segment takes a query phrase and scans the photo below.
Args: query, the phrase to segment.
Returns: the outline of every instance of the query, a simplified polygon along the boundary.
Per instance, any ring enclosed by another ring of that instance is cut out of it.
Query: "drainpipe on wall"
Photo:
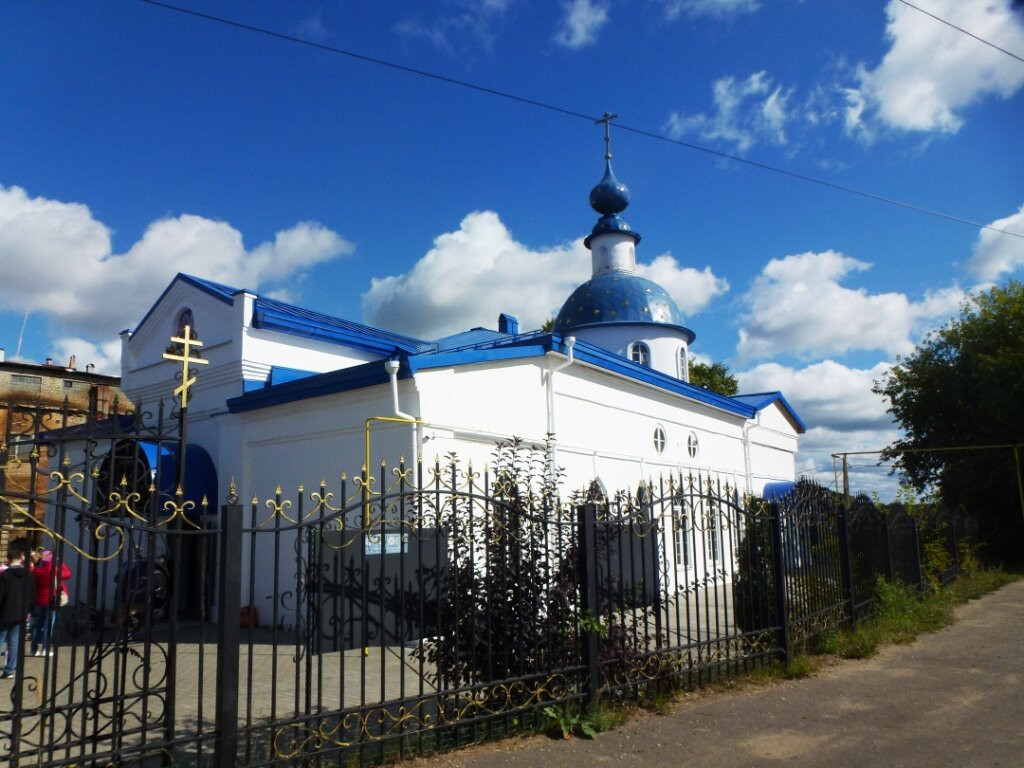
[[[574,346],[577,339],[573,336],[567,336],[564,341],[567,348],[567,356],[565,360],[551,366],[547,372],[547,429],[548,435],[556,435],[554,388],[554,374],[573,364],[574,360]],[[551,465],[550,469],[553,473],[557,466],[556,454],[557,450],[557,436],[552,443]]]
[[[754,427],[759,425],[761,413],[759,412],[754,420],[748,420],[744,426],[742,439],[743,441],[744,461],[746,484],[747,493],[752,495],[752,463],[750,443],[750,430]]]
[[[412,441],[412,454],[409,460],[414,466],[421,452],[422,436],[421,430],[422,426],[421,420],[400,410],[397,375],[400,367],[400,361],[390,359],[385,362],[385,369],[389,373],[393,402],[393,412],[396,417],[406,419],[413,424]]]

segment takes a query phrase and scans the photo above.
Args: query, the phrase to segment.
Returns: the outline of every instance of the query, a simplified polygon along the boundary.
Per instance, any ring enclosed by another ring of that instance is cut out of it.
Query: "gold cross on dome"
[[[188,393],[190,388],[197,380],[195,376],[190,374],[190,364],[197,364],[205,365],[210,362],[192,353],[194,348],[202,347],[203,343],[192,334],[192,328],[188,325],[184,325],[180,337],[176,336],[171,338],[171,342],[181,345],[181,354],[166,352],[162,355],[164,359],[182,362],[181,384],[174,391],[174,395],[179,397],[179,401],[183,408],[187,406]]]

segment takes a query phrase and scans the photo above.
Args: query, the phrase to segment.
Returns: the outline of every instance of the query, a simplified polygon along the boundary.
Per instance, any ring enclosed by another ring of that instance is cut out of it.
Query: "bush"
[[[550,471],[550,446],[536,450],[516,441],[498,444],[492,459],[494,486],[487,490],[492,500],[482,515],[478,499],[470,515],[455,508],[444,528],[450,544],[448,586],[439,608],[441,633],[413,653],[436,665],[438,682],[449,689],[549,671],[579,663],[578,627],[573,607],[578,604],[574,538],[575,526],[552,526],[561,512],[557,495],[560,475]]]

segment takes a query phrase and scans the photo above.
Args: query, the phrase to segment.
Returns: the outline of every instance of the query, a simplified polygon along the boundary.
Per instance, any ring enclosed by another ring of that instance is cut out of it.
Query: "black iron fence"
[[[59,630],[35,657],[27,640],[7,651],[17,656],[16,675],[0,689],[0,760],[15,765],[191,764],[196,765],[363,765],[440,750],[533,728],[547,707],[584,706],[597,699],[623,699],[736,674],[821,643],[836,627],[870,615],[877,576],[922,585],[949,578],[961,562],[964,530],[959,522],[879,508],[864,496],[850,500],[805,481],[775,500],[746,498],[713,477],[679,474],[608,499],[594,493],[563,499],[548,451],[515,443],[498,447],[487,470],[463,466],[453,456],[429,465],[396,465],[259,499],[231,486],[224,505],[202,498],[186,472],[189,455],[180,412],[138,410],[109,419],[67,418],[56,429],[45,418],[11,416],[0,452],[0,495],[7,536],[51,551],[54,564],[69,566],[68,605],[53,597]]]

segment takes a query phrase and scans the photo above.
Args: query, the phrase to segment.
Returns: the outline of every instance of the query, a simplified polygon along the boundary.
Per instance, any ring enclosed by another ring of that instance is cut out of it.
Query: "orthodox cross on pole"
[[[165,352],[162,358],[173,361],[180,361],[182,365],[181,383],[174,391],[174,395],[179,397],[179,401],[184,409],[186,407],[190,388],[197,380],[190,370],[190,364],[209,364],[208,360],[203,359],[197,355],[193,355],[193,347],[198,348],[204,344],[193,335],[191,327],[186,324],[182,329],[180,337],[176,336],[171,338],[172,343],[180,344],[181,354]]]
[[[604,123],[605,129],[605,143],[606,149],[605,156],[606,160],[610,160],[612,156],[610,149],[610,124],[611,120],[615,119],[620,115],[605,112],[602,118],[595,121],[595,124],[600,123]]]

